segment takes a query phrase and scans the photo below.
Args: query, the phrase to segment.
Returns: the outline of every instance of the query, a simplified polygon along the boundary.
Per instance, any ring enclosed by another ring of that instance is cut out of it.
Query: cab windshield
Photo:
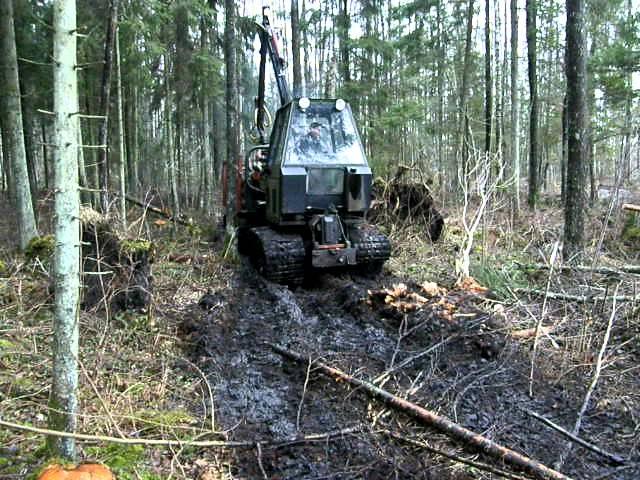
[[[366,161],[360,140],[348,105],[341,111],[336,110],[335,102],[312,102],[311,106],[304,111],[300,109],[296,103],[292,106],[291,120],[284,158],[284,165],[365,165]]]

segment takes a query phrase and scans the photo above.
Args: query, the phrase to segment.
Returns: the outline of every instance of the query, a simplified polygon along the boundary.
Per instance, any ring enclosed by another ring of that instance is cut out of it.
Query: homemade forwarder
[[[302,283],[305,275],[314,269],[350,266],[369,271],[379,271],[391,253],[389,239],[365,220],[371,201],[372,174],[349,105],[342,99],[328,99],[292,98],[285,76],[285,61],[279,54],[276,39],[269,22],[267,8],[263,8],[263,23],[258,25],[261,45],[258,95],[256,99],[256,124],[258,144],[247,152],[238,187],[238,246],[240,253],[247,255],[256,269],[269,280],[294,286]],[[265,83],[267,55],[272,63],[281,104],[275,116],[268,143],[265,132],[271,121],[265,106]]]

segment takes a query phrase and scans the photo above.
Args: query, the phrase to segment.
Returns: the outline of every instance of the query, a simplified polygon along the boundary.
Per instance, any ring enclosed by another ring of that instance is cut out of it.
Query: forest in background
[[[381,176],[395,171],[397,164],[416,166],[444,202],[460,197],[460,180],[468,182],[471,165],[488,153],[494,165],[505,165],[503,188],[511,190],[519,205],[521,196],[533,207],[540,192],[563,193],[567,166],[565,47],[565,5],[555,1],[487,2],[306,0],[272,3],[273,25],[282,31],[281,40],[293,76],[293,92],[314,96],[344,97],[352,104],[373,169]],[[134,197],[153,191],[174,211],[196,208],[211,213],[227,151],[226,96],[235,90],[242,142],[249,145],[253,128],[254,99],[257,89],[256,22],[260,9],[258,4],[232,2],[233,34],[225,36],[224,4],[213,1],[114,1],[106,2],[77,1],[79,106],[82,143],[80,177],[83,188],[118,190],[121,182]],[[593,201],[599,184],[630,183],[640,166],[637,123],[637,86],[632,81],[640,66],[640,17],[631,0],[587,2],[585,20],[588,56],[586,91],[589,119],[586,139],[585,190]],[[44,1],[15,1],[16,36],[28,170],[33,193],[51,185],[52,88],[51,49],[52,3]],[[2,165],[2,189],[12,191],[12,178],[6,153]],[[234,50],[234,85],[228,89],[224,63]],[[268,107],[277,108],[275,97]]]

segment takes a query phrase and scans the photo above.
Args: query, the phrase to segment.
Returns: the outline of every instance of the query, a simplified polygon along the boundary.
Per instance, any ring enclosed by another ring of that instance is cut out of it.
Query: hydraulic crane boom
[[[256,108],[257,114],[256,121],[256,125],[260,138],[261,143],[265,143],[265,96],[266,68],[267,54],[273,67],[276,83],[282,107],[291,101],[291,95],[286,77],[286,60],[280,56],[275,35],[271,27],[267,12],[270,7],[263,7],[262,11],[263,15],[262,24],[255,23],[258,27],[261,45],[258,96],[256,99]]]

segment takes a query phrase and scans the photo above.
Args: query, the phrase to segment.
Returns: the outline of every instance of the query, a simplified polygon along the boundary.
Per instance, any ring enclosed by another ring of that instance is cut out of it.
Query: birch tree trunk
[[[19,249],[24,249],[29,241],[37,235],[34,213],[32,203],[25,148],[19,83],[13,17],[13,5],[12,0],[0,0],[0,19],[2,59],[2,82],[4,97],[2,105],[4,111],[2,117],[5,127],[6,135],[4,139],[3,150],[11,154],[3,156],[12,160],[3,166],[11,169],[14,183],[18,222]]]
[[[520,212],[520,152],[519,113],[520,103],[518,91],[519,72],[518,65],[518,19],[517,0],[510,0],[511,24],[511,113],[510,117],[511,129],[511,141],[512,173],[514,180],[513,196],[515,211]]]
[[[55,183],[55,231],[56,241],[54,266],[55,302],[53,355],[53,377],[49,405],[49,425],[51,429],[71,432],[75,430],[76,422],[78,374],[77,365],[78,347],[79,281],[80,259],[78,173],[77,152],[77,118],[74,111],[78,104],[76,65],[76,9],[75,0],[55,0],[54,5],[53,21],[54,29],[54,78],[55,146],[54,153]],[[73,460],[76,454],[74,439],[49,437],[49,445],[57,456]]]
[[[118,103],[117,102],[118,118],[118,131],[119,163],[119,208],[123,230],[126,230],[127,225],[126,212],[126,166],[125,143],[124,117],[123,114],[123,94],[121,74],[121,63],[119,37],[119,28],[117,28],[115,38],[116,66],[116,84]]]

